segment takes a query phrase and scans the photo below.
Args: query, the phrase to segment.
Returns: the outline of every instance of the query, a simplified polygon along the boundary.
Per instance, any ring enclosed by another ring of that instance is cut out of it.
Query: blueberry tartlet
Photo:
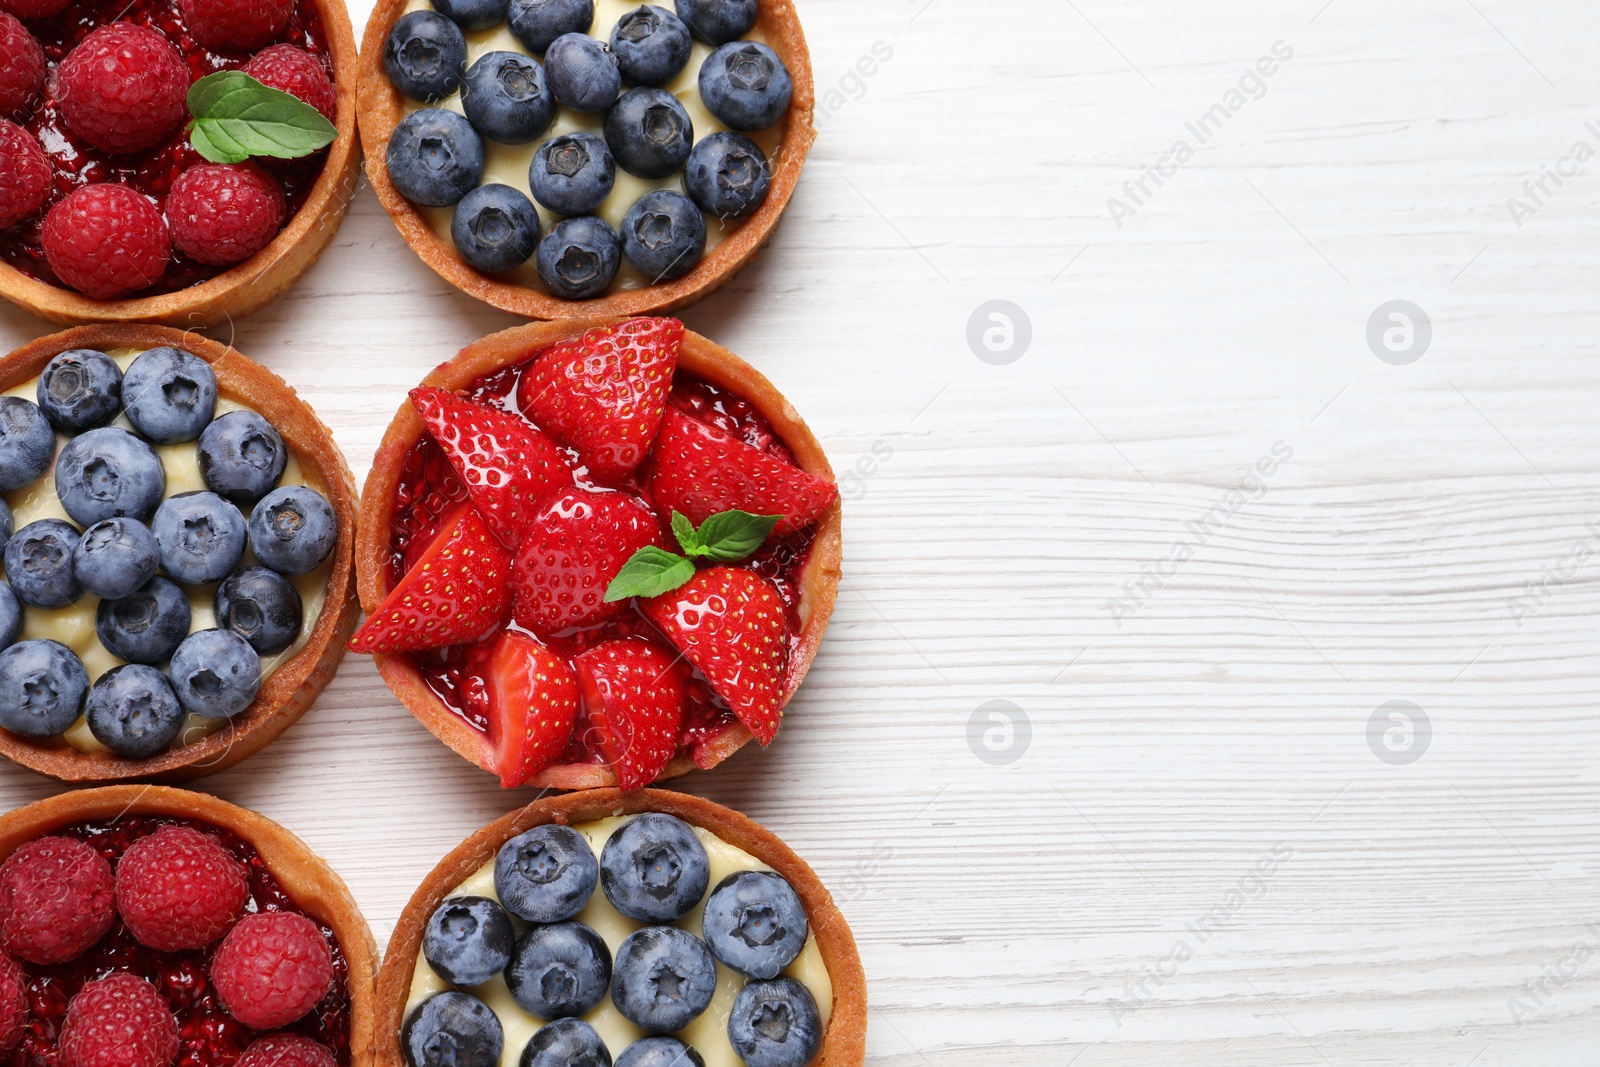
[[[39,340],[0,361],[0,753],[41,773],[68,781],[197,777],[234,764],[272,740],[302,714],[335,672],[358,613],[353,577],[355,502],[352,480],[328,431],[280,379],[228,347],[163,327],[107,325],[77,328]]]
[[[411,898],[390,941],[378,982],[374,1045],[380,1067],[432,1067],[431,1048],[454,1047],[456,1067],[692,1067],[858,1067],[864,1060],[866,981],[852,933],[816,874],[772,833],[738,813],[700,798],[659,790],[631,793],[603,790],[542,800],[488,825],[443,859]]]
[[[532,318],[644,314],[684,307],[726,283],[765,242],[789,200],[813,139],[813,85],[808,52],[792,0],[665,0],[655,5],[606,0],[378,0],[363,43],[360,120],[373,186],[409,244],[448,282],[495,307]]]
[[[533,324],[474,343],[426,378],[389,425],[363,492],[357,570],[366,621],[350,641],[352,651],[374,654],[385,680],[416,717],[451,748],[511,786],[638,789],[660,779],[717,765],[752,738],[769,745],[820,644],[839,582],[841,520],[837,487],[819,443],[776,389],[743,360],[668,318]]]

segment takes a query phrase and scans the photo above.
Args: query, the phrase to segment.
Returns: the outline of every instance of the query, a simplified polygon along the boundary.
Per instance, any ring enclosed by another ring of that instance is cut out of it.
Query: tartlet
[[[158,326],[101,324],[72,328],[31,342],[0,359],[0,390],[7,390],[36,377],[55,355],[74,349],[147,350],[171,345],[204,360],[216,374],[219,397],[253,408],[273,425],[298,461],[313,471],[326,491],[338,525],[337,540],[324,565],[328,568],[327,587],[320,612],[302,647],[263,679],[256,699],[218,730],[145,759],[124,759],[103,751],[84,751],[57,740],[35,741],[0,729],[0,754],[41,774],[67,782],[107,782],[142,779],[181,781],[202,777],[234,765],[275,739],[304,713],[335,674],[359,612],[353,566],[356,541],[356,496],[353,478],[328,428],[280,377],[233,349],[200,335]]]

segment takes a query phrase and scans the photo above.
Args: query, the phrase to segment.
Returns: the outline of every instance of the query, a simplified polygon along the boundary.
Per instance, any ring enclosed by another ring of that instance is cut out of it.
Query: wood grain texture
[[[856,930],[871,986],[868,1061],[876,1067],[1176,1065],[1589,1065],[1600,1051],[1600,844],[1592,825],[1600,794],[1600,427],[1595,419],[1600,326],[1600,160],[1580,165],[1519,228],[1506,203],[1583,141],[1600,150],[1600,69],[1592,61],[1600,10],[1580,0],[1307,0],[1213,4],[942,0],[801,0],[816,67],[821,138],[775,240],[729,288],[683,315],[690,325],[754,362],[796,403],[846,484],[845,580],[827,641],[776,745],[680,783],[767,823],[818,870]],[[406,716],[366,662],[350,658],[314,709],[276,744],[205,786],[289,824],[345,875],[382,942],[421,876],[465,835],[518,804]],[[466,342],[515,322],[450,290],[410,254],[366,189],[332,247],[296,289],[235,328],[239,346],[289,379],[332,427],[360,478],[402,393]],[[1119,229],[1106,207],[1282,41],[1294,54]],[[1368,317],[1392,299],[1414,300],[1432,320],[1432,347],[1409,367],[1381,363],[1366,345]],[[1006,367],[976,359],[965,338],[972,312],[997,298],[1027,310],[1032,347]],[[1389,700],[1414,701],[1432,722],[1427,754],[1407,766],[1380,761],[1367,741],[1372,713]],[[1029,747],[1010,765],[984,763],[968,745],[971,716],[995,700],[1014,702],[1031,724]],[[21,770],[0,768],[0,801],[18,804],[55,788]],[[1119,626],[1109,607],[1157,563],[1170,570]],[[1228,493],[1273,448],[1291,452],[1235,506]],[[49,328],[9,310],[0,327],[14,345]]]

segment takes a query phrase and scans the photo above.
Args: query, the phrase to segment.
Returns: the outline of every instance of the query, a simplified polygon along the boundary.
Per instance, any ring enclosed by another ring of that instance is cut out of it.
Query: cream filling
[[[710,1006],[687,1027],[673,1035],[700,1053],[707,1067],[744,1067],[727,1038],[726,1027],[733,1003],[748,979],[717,962],[718,985]],[[502,975],[470,991],[494,1011],[506,1033],[501,1067],[517,1067],[526,1044],[545,1023],[524,1011],[513,999]],[[805,985],[817,1003],[825,1028],[834,1002],[832,985],[813,932],[798,957],[783,973]],[[607,995],[594,1009],[580,1017],[597,1031],[614,1059],[646,1033],[624,1017]],[[601,935],[614,957],[625,937],[644,925],[622,915],[615,910],[599,887],[577,919]],[[728,875],[745,870],[771,870],[767,865],[701,827],[694,827],[707,852],[711,866],[707,894]],[[453,987],[433,971],[419,950],[403,1018],[427,998]],[[632,817],[615,817],[574,826],[598,857],[607,841]],[[455,888],[450,895],[473,895],[497,900],[492,860]],[[675,925],[701,937],[704,899]],[[529,925],[512,917],[519,934]]]
[[[528,145],[506,145],[485,138],[486,164],[482,184],[504,184],[527,194],[538,212],[543,234],[563,218],[533,201],[527,174],[539,146],[554,137],[575,132],[587,132],[603,137],[604,114],[585,115],[558,104],[550,129]],[[661,87],[675,95],[692,119],[694,143],[713,133],[729,129],[711,114],[700,98],[698,83],[700,67],[713,48],[694,40],[689,61],[676,79]],[[659,180],[638,178],[617,166],[614,190],[595,213],[619,232],[627,211],[643,194],[659,188],[685,192],[682,170]],[[465,31],[469,66],[489,51],[509,51],[530,55],[503,22],[487,31]],[[606,44],[621,17],[641,5],[627,0],[596,0],[596,15],[589,34]],[[413,205],[443,240],[453,245],[451,230],[454,208]],[[724,220],[706,213],[706,255],[744,223],[744,219]],[[653,284],[653,279],[638,272],[624,257],[609,291],[641,289]],[[766,154],[771,165],[776,168],[781,126],[781,122],[765,130],[746,133]],[[533,261],[497,277],[547,292]],[[406,113],[426,107],[445,108],[464,115],[460,92],[431,105],[405,98]],[[430,0],[408,0],[406,11],[431,10]],[[745,39],[767,43],[758,29]]]
[[[23,604],[23,629],[19,640],[51,639],[75,651],[86,667],[91,681],[125,662],[101,645],[94,624],[100,598],[86,593],[71,605],[54,611]],[[332,565],[332,557],[314,571],[290,579],[301,596],[304,616],[297,642],[282,652],[261,658],[262,680],[307,645],[324,605]],[[77,525],[65,511],[55,493],[54,462],[38,480],[3,496],[13,511],[15,531],[40,519],[57,518]],[[199,471],[197,444],[193,441],[170,445],[152,445],[162,462],[166,477],[166,497],[208,489]],[[213,601],[217,583],[191,587],[180,583],[191,604],[191,633],[217,627]],[[327,486],[290,451],[280,485],[304,485],[327,496]],[[181,747],[223,727],[229,720],[207,718],[190,714],[172,747]],[[109,752],[88,729],[86,717],[82,715],[59,739],[82,752]],[[36,402],[38,382],[36,377],[0,394]],[[125,372],[142,350],[117,348],[106,352]],[[219,395],[215,414],[252,409]],[[118,416],[110,425],[134,431],[125,413]],[[247,543],[240,567],[257,562]],[[57,453],[68,440],[57,435]]]

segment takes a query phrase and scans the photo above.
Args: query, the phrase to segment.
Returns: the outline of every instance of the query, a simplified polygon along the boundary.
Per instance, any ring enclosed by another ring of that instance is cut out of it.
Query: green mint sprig
[[[672,530],[684,553],[680,555],[655,546],[645,546],[632,556],[609,585],[605,597],[607,603],[634,597],[655,597],[682,586],[694,576],[696,558],[719,563],[733,563],[743,560],[760,548],[782,516],[762,516],[734,509],[711,516],[697,529],[687,517],[675,511],[671,518]]]
[[[193,119],[190,128],[190,142],[200,155],[212,163],[239,164],[256,155],[290,160],[303,157],[329,145],[337,137],[337,129],[316,108],[290,94],[268,86],[239,70],[220,71],[199,79],[189,88],[187,103]]]

